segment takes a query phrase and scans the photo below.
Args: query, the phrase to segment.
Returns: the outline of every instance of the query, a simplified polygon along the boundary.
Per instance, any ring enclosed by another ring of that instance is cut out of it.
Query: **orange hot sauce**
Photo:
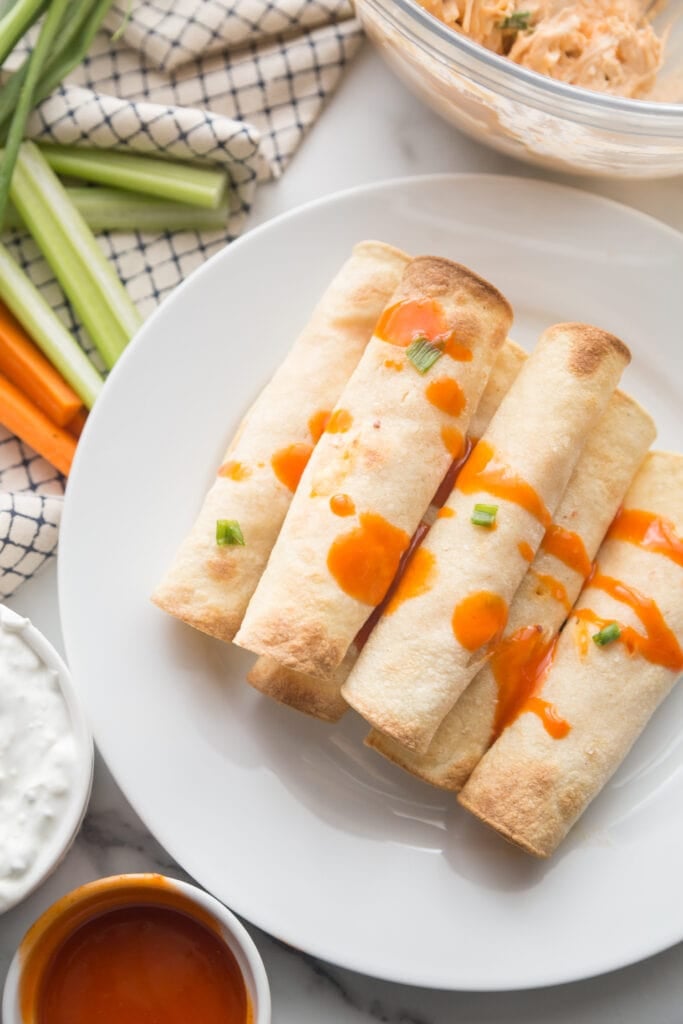
[[[558,637],[548,639],[539,625],[534,625],[520,628],[500,642],[495,648],[490,662],[498,690],[496,713],[493,728],[492,742],[499,737],[503,730],[525,712],[535,713],[540,719],[549,735],[556,739],[564,738],[570,731],[570,725],[560,717],[552,704],[538,696],[552,663]]]
[[[561,581],[550,575],[535,572],[534,570],[530,570],[547,593],[558,603],[563,606],[567,613],[571,610],[572,604],[568,596],[566,589]]]
[[[392,614],[405,601],[428,592],[434,584],[436,561],[434,554],[423,546],[415,549],[398,581],[398,584],[393,594],[386,604],[385,614]]]
[[[384,311],[375,329],[375,336],[382,340],[400,347],[408,347],[413,341],[424,339],[438,346],[445,354],[458,361],[472,361],[472,351],[467,347],[456,340],[455,333],[449,324],[441,304],[432,298],[419,300],[406,300],[395,304]]]
[[[410,543],[410,537],[405,531],[393,525],[377,513],[360,513],[360,523],[358,527],[336,538],[333,542],[328,553],[327,564],[330,572],[341,589],[350,596],[369,605],[378,605],[385,596],[399,567],[401,556]]]
[[[683,671],[683,652],[675,636],[666,623],[659,608],[654,600],[616,579],[596,572],[588,585],[592,588],[601,589],[618,601],[628,606],[641,622],[645,630],[645,636],[632,627],[620,625],[620,635],[616,642],[622,643],[630,654],[638,654],[653,664],[659,665],[676,672]],[[614,619],[604,619],[589,608],[580,608],[574,613],[579,620],[595,624],[600,630],[612,623]]]
[[[578,534],[553,523],[547,529],[540,547],[549,554],[553,556],[586,579],[587,579],[593,569],[582,539]]]
[[[646,550],[663,555],[683,567],[683,540],[677,536],[674,523],[666,518],[646,511],[631,509],[622,509],[615,518],[607,534],[607,539],[620,539],[637,545]]]
[[[517,546],[520,554],[523,559],[528,562],[532,562],[534,558],[534,551],[532,547],[525,541],[520,541]]]
[[[547,528],[550,524],[551,517],[544,503],[534,488],[521,478],[512,473],[504,464],[495,462],[495,453],[493,448],[487,441],[480,441],[463,467],[454,485],[465,494],[485,492],[493,496],[513,502],[523,508]]]
[[[305,443],[295,443],[275,452],[271,459],[271,466],[278,480],[291,491],[295,491],[308,461],[313,450],[312,445]]]
[[[185,1024],[192,1021],[208,1024],[249,1024],[251,1012],[244,982],[237,961],[217,935],[196,919],[173,908],[140,905],[121,907],[103,912],[77,927],[56,950],[46,968],[37,997],[36,1024]]]
[[[452,618],[452,628],[455,636],[461,646],[470,651],[475,651],[500,637],[507,621],[508,607],[504,599],[494,592],[483,590],[469,595],[456,605]]]
[[[312,415],[308,422],[309,431],[314,444],[316,444],[325,430],[329,421],[331,414],[331,410],[319,410]]]
[[[341,517],[345,517],[353,515],[356,510],[353,500],[346,494],[336,494],[330,497],[330,508],[334,514]]]
[[[241,481],[247,478],[251,475],[251,471],[248,467],[237,461],[229,461],[220,466],[218,472],[218,476],[232,479],[236,481]]]
[[[348,431],[352,425],[353,419],[348,410],[344,409],[336,409],[330,416],[324,431],[331,433],[343,433]]]
[[[456,380],[448,377],[440,377],[428,384],[425,393],[429,402],[440,410],[455,417],[460,416],[466,405],[466,399],[462,389]]]
[[[452,426],[446,425],[441,428],[441,437],[446,449],[454,460],[458,460],[463,454],[465,443],[462,433],[456,428]]]

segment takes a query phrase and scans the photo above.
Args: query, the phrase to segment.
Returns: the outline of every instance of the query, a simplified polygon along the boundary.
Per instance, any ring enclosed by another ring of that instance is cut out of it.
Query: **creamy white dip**
[[[19,898],[32,885],[32,876],[39,866],[67,808],[77,775],[77,748],[69,711],[60,688],[56,671],[47,667],[24,639],[21,626],[0,621],[0,912]]]

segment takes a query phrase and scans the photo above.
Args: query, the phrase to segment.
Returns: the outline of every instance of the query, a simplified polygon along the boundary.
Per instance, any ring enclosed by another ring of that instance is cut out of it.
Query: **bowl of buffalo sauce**
[[[13,959],[4,990],[2,1009],[3,1024],[133,1024],[187,1024],[190,1020],[208,1024],[271,1024],[269,987],[263,964],[253,941],[235,916],[213,897],[193,885],[154,874],[130,874],[102,879],[82,886],[57,901],[30,927]]]

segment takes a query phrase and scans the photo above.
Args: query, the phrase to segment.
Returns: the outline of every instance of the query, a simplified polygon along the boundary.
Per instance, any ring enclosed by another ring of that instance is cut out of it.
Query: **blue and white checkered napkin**
[[[202,160],[226,166],[234,193],[231,218],[224,232],[149,235],[135,234],[102,236],[102,245],[144,317],[190,272],[242,230],[257,181],[278,176],[335,87],[344,68],[359,46],[361,31],[348,0],[134,0],[131,11],[123,0],[112,9],[87,58],[62,88],[41,104],[29,122],[29,135],[37,139]],[[0,599],[8,597],[56,551],[64,479],[42,459],[0,427]],[[91,347],[32,240],[22,236],[8,246],[87,350]],[[113,44],[111,35],[122,24],[121,40]]]

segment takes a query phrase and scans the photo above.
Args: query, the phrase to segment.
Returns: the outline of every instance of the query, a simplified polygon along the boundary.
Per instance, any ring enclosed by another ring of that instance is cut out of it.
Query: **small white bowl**
[[[24,884],[11,901],[1,906],[0,915],[15,906],[37,889],[62,861],[72,844],[81,826],[89,801],[92,785],[94,761],[93,742],[84,712],[72,683],[68,668],[56,650],[29,620],[20,616],[4,605],[0,605],[0,627],[17,633],[49,669],[54,670],[57,674],[59,686],[70,718],[77,754],[74,779],[66,806],[48,841],[44,843],[24,879]]]
[[[49,964],[51,955],[77,928],[101,913],[126,906],[166,906],[185,913],[212,927],[235,957],[243,978],[249,998],[248,1024],[271,1024],[271,1003],[268,979],[259,952],[246,930],[238,920],[223,904],[203,890],[188,883],[154,874],[124,874],[101,879],[84,885],[67,894],[46,910],[25,935],[11,963],[5,984],[2,1005],[2,1024],[36,1024],[36,1006],[45,965]]]

